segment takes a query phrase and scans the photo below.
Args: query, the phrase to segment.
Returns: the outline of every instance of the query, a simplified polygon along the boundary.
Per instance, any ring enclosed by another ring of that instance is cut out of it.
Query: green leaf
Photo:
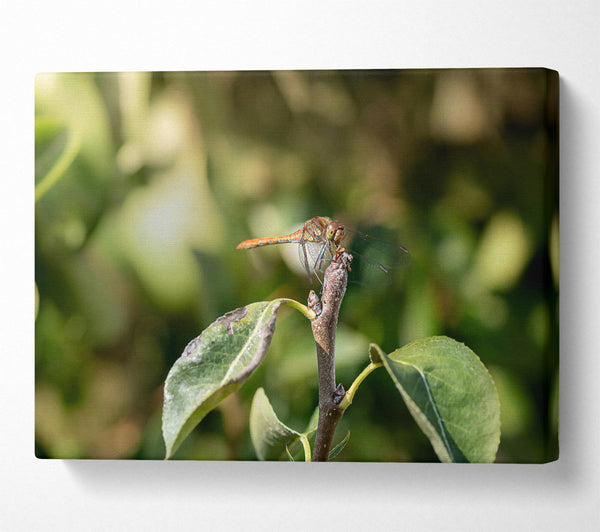
[[[263,388],[259,388],[255,394],[252,403],[249,422],[251,438],[257,455],[260,460],[278,460],[283,454],[287,450],[289,457],[291,455],[288,447],[297,440],[305,437],[304,435],[292,429],[281,422],[275,413],[265,393]],[[307,456],[310,460],[310,451]]]
[[[202,419],[226,397],[237,390],[256,369],[266,354],[274,331],[276,316],[283,300],[276,300],[271,302],[260,302],[251,304],[228,313],[218,319],[187,345],[183,353],[171,369],[165,383],[162,425],[163,436],[166,448],[166,458],[170,458],[182,442]]]
[[[250,415],[250,432],[252,441],[259,460],[279,460],[285,453],[289,461],[295,461],[291,449],[299,440],[303,447],[305,461],[311,461],[311,453],[309,438],[316,430],[318,415],[318,407],[314,412],[304,433],[300,433],[287,426],[279,420],[270,403],[262,387],[256,391],[253,398]],[[344,439],[329,452],[329,461],[339,454],[349,441],[350,430]]]
[[[387,355],[381,352],[385,366],[416,422],[430,440],[437,455],[442,462],[494,462],[500,436],[500,406],[497,392],[491,376],[479,358],[465,345],[449,338],[439,336],[418,340]]]
[[[328,457],[328,461],[332,459],[340,453],[346,445],[348,443],[350,435],[350,431],[349,430],[343,440],[339,443],[332,449],[331,450]]]
[[[383,362],[382,357],[384,353],[383,352],[379,346],[375,344],[370,344],[369,349],[369,356],[371,363],[375,364],[379,364]]]

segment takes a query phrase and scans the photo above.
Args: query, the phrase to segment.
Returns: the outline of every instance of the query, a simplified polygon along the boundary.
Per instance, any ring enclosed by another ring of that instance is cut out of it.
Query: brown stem
[[[323,291],[320,303],[314,291],[309,296],[309,307],[317,312],[317,317],[311,323],[316,345],[318,364],[319,398],[319,416],[315,443],[312,461],[327,461],[336,427],[345,411],[338,407],[345,394],[345,390],[341,384],[336,387],[335,380],[335,337],[340,306],[346,289],[348,275],[347,270],[351,257],[343,251],[334,258],[324,274]]]

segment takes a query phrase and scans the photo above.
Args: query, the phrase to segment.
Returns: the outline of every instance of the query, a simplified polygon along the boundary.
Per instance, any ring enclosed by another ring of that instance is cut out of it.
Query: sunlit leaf
[[[253,399],[250,416],[250,433],[255,450],[260,460],[278,460],[285,453],[290,461],[295,461],[291,448],[300,441],[304,449],[304,455],[305,461],[310,461],[310,449],[309,440],[316,430],[318,415],[318,407],[314,412],[304,433],[300,433],[282,423],[275,413],[262,387],[256,391]],[[330,460],[339,454],[349,441],[350,431],[329,453]]]
[[[449,338],[439,336],[418,340],[387,355],[380,352],[386,368],[416,422],[430,440],[439,459],[443,462],[494,462],[500,436],[500,408],[497,391],[488,371],[477,356],[466,346]]]
[[[278,418],[273,409],[265,393],[263,388],[259,388],[255,394],[252,403],[249,422],[252,441],[257,455],[260,460],[278,460],[291,444],[303,435],[282,423]]]
[[[236,391],[255,370],[263,359],[269,347],[274,330],[276,317],[282,301],[254,303],[228,313],[218,319],[188,344],[180,358],[173,365],[165,382],[162,430],[166,448],[166,458],[171,457],[180,444],[200,421],[227,396]]]

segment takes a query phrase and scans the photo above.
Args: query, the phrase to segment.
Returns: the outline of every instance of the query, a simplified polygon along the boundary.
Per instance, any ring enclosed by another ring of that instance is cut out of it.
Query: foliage
[[[168,458],[183,440],[208,412],[218,405],[226,396],[236,391],[257,368],[268,350],[275,327],[276,316],[280,306],[286,300],[276,300],[272,302],[254,303],[226,314],[214,322],[199,336],[190,342],[169,373],[165,385],[163,415],[163,431]]]
[[[495,386],[489,374],[477,356],[464,345],[446,337],[430,337],[415,341],[387,355],[382,352],[381,357],[387,370],[406,403],[413,417],[430,440],[439,459],[444,462],[493,462],[500,439],[500,406]]]
[[[445,337],[433,337],[416,341],[387,355],[376,345],[371,345],[371,361],[366,374],[384,365],[417,423],[430,440],[439,459],[444,462],[494,462],[500,438],[500,407],[495,387],[487,371],[477,356],[465,346]],[[281,300],[255,303],[228,313],[218,319],[188,345],[171,370],[165,384],[163,415],[163,435],[166,446],[166,458],[170,457],[198,423],[228,395],[237,390],[263,360],[270,345]],[[289,453],[289,446],[301,440],[304,451],[304,461],[310,461],[312,456],[309,438],[316,429],[313,416],[305,433],[300,433],[283,424],[276,415],[264,391],[261,387],[254,396],[250,416],[250,430],[257,457],[262,460],[275,460]],[[331,451],[330,458],[336,456],[349,440],[349,434]],[[365,375],[361,374],[350,388],[349,395],[353,398]],[[352,399],[342,405],[344,410],[350,406]]]

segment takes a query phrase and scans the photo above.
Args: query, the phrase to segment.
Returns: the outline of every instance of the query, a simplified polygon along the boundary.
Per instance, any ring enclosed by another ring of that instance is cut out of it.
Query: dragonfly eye
[[[337,247],[340,243],[344,237],[344,227],[341,223],[337,222],[333,222],[328,225],[326,236],[328,241],[333,242]]]

